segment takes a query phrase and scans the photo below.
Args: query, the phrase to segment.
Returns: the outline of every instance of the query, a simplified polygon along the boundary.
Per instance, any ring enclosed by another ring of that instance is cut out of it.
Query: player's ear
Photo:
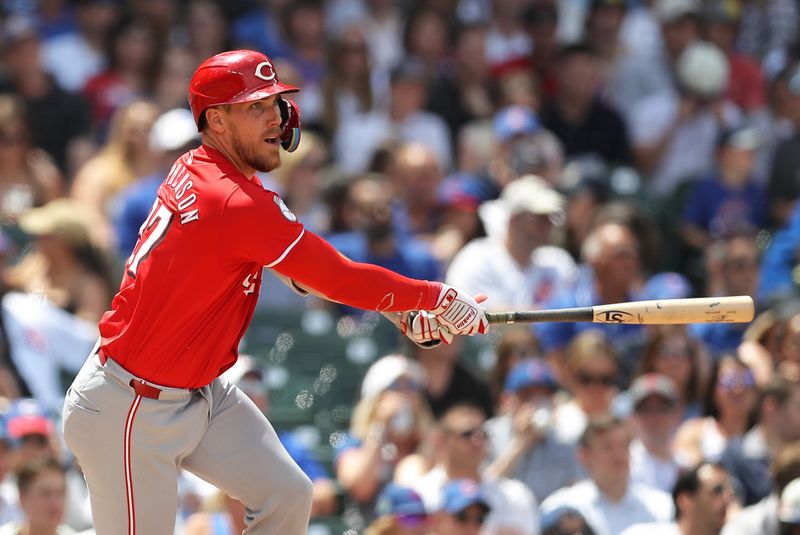
[[[224,107],[220,106],[215,106],[207,109],[205,112],[207,128],[208,128],[217,133],[221,133],[226,129],[227,123],[227,115],[225,112]]]

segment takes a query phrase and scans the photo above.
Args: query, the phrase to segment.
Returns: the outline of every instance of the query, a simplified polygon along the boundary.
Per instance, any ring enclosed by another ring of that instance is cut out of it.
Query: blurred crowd
[[[428,350],[402,345],[374,362],[363,378],[348,427],[330,438],[332,463],[321,461],[299,433],[280,429],[280,439],[314,483],[314,519],[337,518],[354,534],[625,535],[800,534],[800,289],[800,3],[792,0],[1,0],[0,13],[0,534],[93,532],[81,471],[60,439],[58,420],[65,390],[97,338],[97,321],[109,305],[160,183],[176,157],[201,143],[187,103],[188,80],[200,61],[222,50],[251,47],[270,55],[283,82],[299,86],[303,141],[277,171],[259,176],[265,187],[278,192],[307,228],[324,236],[346,256],[489,296],[484,306],[496,310],[585,306],[643,299],[750,294],[757,304],[753,323],[649,326],[550,323],[518,328],[495,328],[479,360],[467,358],[463,341]],[[179,483],[181,499],[176,535],[240,533],[243,506],[188,474]],[[360,320],[362,312],[299,296],[267,273],[258,308],[316,310]],[[249,356],[229,376],[269,414],[269,368]]]

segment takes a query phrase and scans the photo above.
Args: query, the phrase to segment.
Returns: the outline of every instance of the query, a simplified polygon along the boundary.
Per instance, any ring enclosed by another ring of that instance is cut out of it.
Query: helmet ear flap
[[[277,100],[281,117],[281,126],[282,131],[288,123],[292,115],[292,111],[290,106],[288,102],[280,95]]]

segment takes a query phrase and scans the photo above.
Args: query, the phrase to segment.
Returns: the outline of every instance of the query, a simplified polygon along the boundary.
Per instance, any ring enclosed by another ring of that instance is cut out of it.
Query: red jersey
[[[112,309],[104,314],[99,325],[103,351],[130,372],[146,380],[169,387],[196,388],[209,383],[235,362],[239,343],[250,321],[260,291],[262,267],[278,265],[306,232],[277,194],[263,188],[255,179],[250,180],[218,152],[204,145],[180,157],[160,187],[152,210],[140,229],[138,242],[127,262],[120,288],[112,303]]]

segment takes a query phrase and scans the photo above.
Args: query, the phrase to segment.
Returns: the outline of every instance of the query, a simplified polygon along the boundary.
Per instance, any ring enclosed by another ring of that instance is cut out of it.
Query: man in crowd
[[[733,489],[727,472],[721,465],[704,462],[681,476],[676,483],[672,492],[675,509],[675,522],[656,524],[637,524],[625,530],[621,535],[719,535],[725,522],[729,505],[733,498]]]
[[[673,505],[667,494],[641,484],[630,481],[630,434],[624,421],[608,415],[590,420],[580,442],[579,457],[589,474],[588,478],[572,486],[557,491],[544,501],[541,508],[543,515],[562,506],[573,507],[581,513],[598,535],[617,535],[632,524],[659,521],[668,521],[673,516]]]
[[[491,508],[481,490],[480,484],[476,481],[467,479],[450,481],[442,490],[442,507],[436,515],[435,535],[478,535],[487,518]]]

